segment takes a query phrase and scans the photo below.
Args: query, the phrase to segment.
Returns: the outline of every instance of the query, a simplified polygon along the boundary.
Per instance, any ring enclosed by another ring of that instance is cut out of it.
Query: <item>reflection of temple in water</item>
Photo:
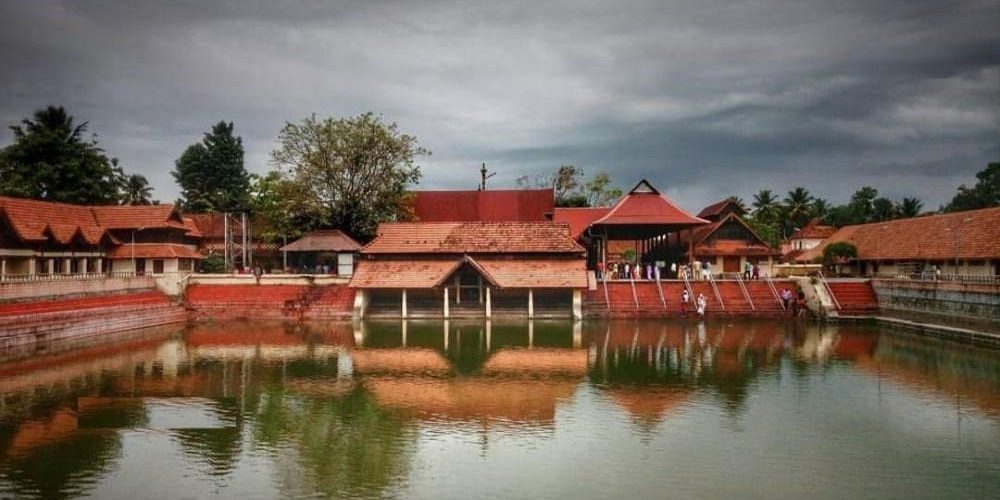
[[[844,362],[871,376],[913,390],[953,399],[993,415],[1000,414],[996,359],[961,349],[944,349],[936,342],[845,327],[835,328],[766,321],[734,324],[682,322],[532,322],[528,323],[411,321],[382,323],[334,323],[292,326],[276,323],[198,325],[178,336],[176,331],[159,331],[125,341],[101,343],[0,364],[0,457],[6,457],[7,476],[30,490],[100,472],[120,454],[120,430],[145,427],[164,401],[182,400],[211,416],[212,426],[169,429],[182,453],[202,457],[213,475],[227,475],[246,446],[244,432],[252,432],[258,445],[277,446],[290,440],[298,444],[296,460],[311,464],[321,491],[336,492],[340,483],[362,482],[365,468],[381,470],[388,477],[405,469],[405,458],[364,454],[367,438],[388,433],[398,457],[407,457],[413,441],[413,427],[445,424],[484,431],[491,428],[541,430],[555,429],[559,407],[569,403],[582,384],[589,384],[634,421],[652,429],[699,395],[710,394],[738,415],[758,379],[779,375],[784,365],[809,367]],[[40,465],[66,447],[92,450],[93,459],[63,459],[64,473],[42,478]],[[359,434],[337,434],[343,427]]]

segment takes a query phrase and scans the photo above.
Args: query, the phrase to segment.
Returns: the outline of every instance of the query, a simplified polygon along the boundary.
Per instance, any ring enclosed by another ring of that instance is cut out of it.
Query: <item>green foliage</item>
[[[181,189],[181,198],[177,203],[185,210],[191,212],[205,212],[214,210],[228,212],[245,210],[248,206],[249,190],[249,176],[244,167],[244,151],[241,138],[234,135],[234,123],[221,121],[212,126],[211,131],[204,134],[202,142],[189,146],[175,163],[176,167],[172,174]]]
[[[107,157],[94,137],[88,139],[84,137],[88,123],[74,125],[74,119],[61,107],[50,106],[34,112],[32,118],[22,120],[20,125],[11,126],[15,141],[0,152],[0,194],[4,195],[70,203],[106,205],[119,203],[121,199],[120,189],[124,175],[116,160]]]
[[[924,204],[918,198],[912,197],[904,197],[900,203],[896,207],[896,212],[900,218],[910,218],[918,216],[920,214]]]
[[[124,177],[122,184],[122,195],[121,204],[126,205],[149,205],[153,203],[152,197],[152,190],[146,177],[138,174],[133,174]]]
[[[756,216],[751,216],[743,218],[754,232],[762,238],[767,244],[773,248],[777,248],[780,244],[782,239],[781,231],[773,224],[770,224],[759,221]]]
[[[754,195],[754,200],[752,204],[753,210],[752,214],[754,219],[761,224],[768,225],[774,225],[778,223],[780,219],[780,206],[777,199],[770,189],[763,189]]]
[[[326,118],[319,121],[314,114],[298,123],[287,122],[279,134],[280,147],[272,152],[272,161],[281,168],[288,168],[288,179],[296,196],[296,216],[308,217],[315,227],[330,226],[337,227],[362,240],[373,238],[378,222],[404,219],[410,216],[407,191],[408,186],[419,181],[421,174],[414,162],[416,157],[430,153],[418,145],[415,137],[400,133],[395,123],[386,123],[372,112],[353,117],[339,119]]]
[[[623,261],[627,262],[634,263],[636,259],[636,254],[635,250],[630,248],[623,251],[622,256]]]
[[[251,175],[251,189],[250,208],[259,219],[263,221],[262,236],[269,241],[278,242],[286,238],[290,240],[297,238],[306,232],[316,229],[322,218],[321,211],[310,211],[315,205],[308,201],[308,191],[300,190],[300,185],[279,170],[273,170],[264,176]]]
[[[871,222],[879,222],[891,220],[898,218],[896,204],[890,199],[883,197],[879,197],[872,201],[872,215]]]
[[[540,188],[553,188],[556,207],[601,207],[613,205],[622,195],[622,190],[617,187],[613,187],[610,175],[605,172],[598,172],[589,180],[585,180],[585,175],[582,169],[572,165],[563,165],[550,175],[541,175],[536,177],[533,182],[528,176],[523,176],[517,179],[517,185],[523,188],[534,186]]]
[[[1000,206],[1000,162],[991,162],[985,169],[976,174],[977,182],[973,187],[969,188],[963,184],[958,188],[958,192],[949,204],[942,209],[949,212]]]
[[[783,218],[785,233],[790,234],[796,228],[800,228],[806,224],[813,216],[812,206],[813,198],[809,191],[802,187],[796,187],[788,192],[783,203]]]
[[[839,261],[853,259],[857,257],[857,249],[853,244],[846,242],[835,242],[825,246],[823,250],[823,261],[827,264],[833,264]]]
[[[218,255],[210,255],[200,262],[199,272],[204,273],[225,273],[226,271],[225,262],[223,257]]]

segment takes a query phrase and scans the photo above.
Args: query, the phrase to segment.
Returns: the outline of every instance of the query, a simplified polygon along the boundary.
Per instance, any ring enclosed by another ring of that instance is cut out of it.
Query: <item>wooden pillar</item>
[[[693,244],[693,229],[688,229],[688,238],[689,242],[688,249],[689,259],[688,263],[692,265],[694,260],[693,249],[694,245]]]
[[[529,288],[528,293],[528,317],[533,319],[534,315],[534,308],[533,293],[533,289]]]
[[[401,318],[407,318],[408,314],[407,291],[404,287],[401,294]]]
[[[443,306],[443,318],[449,318],[449,291],[448,286],[444,287],[443,296],[444,301]]]
[[[491,288],[487,285],[485,288],[485,318],[492,318],[492,307]]]

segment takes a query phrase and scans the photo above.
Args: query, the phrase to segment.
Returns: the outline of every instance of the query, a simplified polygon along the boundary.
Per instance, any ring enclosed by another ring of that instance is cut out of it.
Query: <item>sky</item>
[[[1000,2],[899,0],[611,1],[435,1],[105,0],[3,0],[0,11],[0,123],[11,126],[45,105],[61,105],[96,134],[103,147],[129,171],[147,175],[159,200],[172,202],[180,192],[169,173],[183,150],[219,120],[233,121],[245,144],[247,169],[258,174],[273,168],[268,158],[282,124],[311,115],[343,117],[373,111],[433,152],[420,160],[423,189],[475,189],[483,161],[495,174],[490,187],[511,188],[522,174],[534,177],[573,163],[589,175],[604,170],[625,190],[645,177],[690,211],[734,194],[749,201],[760,188],[783,193],[798,184],[834,203],[845,202],[857,187],[868,184],[891,198],[919,196],[931,210],[948,201],[960,184],[974,184],[975,174],[1000,155]],[[0,145],[13,140],[6,126],[0,134]]]

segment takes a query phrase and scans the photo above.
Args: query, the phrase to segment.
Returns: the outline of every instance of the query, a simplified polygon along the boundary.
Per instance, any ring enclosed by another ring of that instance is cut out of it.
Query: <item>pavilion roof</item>
[[[360,244],[352,238],[339,230],[334,229],[332,230],[319,230],[308,233],[299,239],[281,248],[281,250],[292,252],[355,252],[362,248]]]
[[[128,243],[116,247],[108,254],[108,258],[115,259],[146,258],[172,258],[203,259],[206,257],[190,246],[181,244],[159,243],[142,243],[132,244]]]
[[[696,228],[690,233],[694,243],[694,251],[696,255],[706,256],[710,255],[714,256],[719,255],[761,256],[776,255],[780,252],[771,248],[743,219],[734,213],[728,215],[713,223]],[[739,240],[721,239],[709,242],[709,238],[720,229],[729,224],[740,224],[756,241],[750,242],[741,239]],[[687,243],[688,239],[685,235],[681,235],[681,241]]]
[[[375,289],[428,289],[440,286],[464,264],[468,264],[483,276],[492,286],[503,289],[546,288],[584,288],[588,286],[585,259],[520,258],[516,260],[497,258],[464,256],[459,258],[443,259],[360,260],[349,284],[352,288]]]
[[[822,224],[820,218],[815,218],[811,220],[803,227],[788,238],[789,240],[802,239],[822,239],[827,238],[834,234],[837,230],[836,227]]]
[[[823,251],[828,244],[836,242],[849,242],[857,248],[858,260],[905,260],[1000,259],[1000,207],[949,213],[842,227],[817,246],[804,252],[796,258],[796,262],[810,262],[823,255]]]
[[[569,235],[569,225],[551,222],[403,222],[380,224],[375,239],[362,248],[361,254],[472,254],[551,253],[574,254],[583,253],[584,249]]]
[[[553,212],[553,222],[565,223],[569,225],[571,236],[575,239],[579,239],[589,226],[595,221],[607,215],[611,209],[607,207],[575,207],[571,208],[555,208]]]
[[[659,225],[694,226],[709,223],[705,220],[694,216],[679,207],[663,195],[646,180],[642,180],[602,217],[591,223],[595,225]]]

